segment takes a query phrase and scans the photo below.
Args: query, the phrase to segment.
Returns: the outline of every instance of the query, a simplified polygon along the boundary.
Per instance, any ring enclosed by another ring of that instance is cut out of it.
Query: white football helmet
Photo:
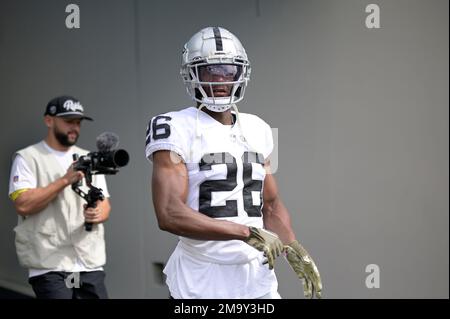
[[[226,29],[219,27],[207,27],[194,34],[190,40],[184,45],[182,56],[182,63],[180,72],[188,93],[194,101],[201,103],[208,109],[215,112],[222,112],[227,110],[233,105],[243,99],[245,89],[250,78],[250,63],[244,48],[238,38]],[[222,81],[212,82],[211,79],[212,75],[216,79],[221,76]]]

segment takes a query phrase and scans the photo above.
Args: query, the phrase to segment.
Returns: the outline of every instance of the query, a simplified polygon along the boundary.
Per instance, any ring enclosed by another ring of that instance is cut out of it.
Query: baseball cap
[[[44,115],[54,116],[66,118],[79,118],[88,120],[93,121],[93,119],[89,117],[84,115],[84,109],[79,100],[71,96],[65,95],[59,96],[54,98],[48,102]]]

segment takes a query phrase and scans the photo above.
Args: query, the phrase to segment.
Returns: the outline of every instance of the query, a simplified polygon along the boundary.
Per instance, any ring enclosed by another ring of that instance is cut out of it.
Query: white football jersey
[[[239,112],[240,125],[223,125],[206,113],[194,107],[190,107],[180,111],[166,113],[152,118],[147,129],[146,152],[147,159],[152,160],[152,154],[159,150],[171,150],[180,155],[187,167],[189,182],[187,203],[191,208],[212,218],[227,220],[249,226],[263,228],[262,209],[263,182],[265,177],[264,162],[273,150],[272,132],[270,126],[257,116]],[[180,242],[177,249],[181,249],[192,257],[205,262],[224,265],[233,265],[249,263],[261,265],[262,253],[240,240],[216,241],[197,240],[180,236]]]

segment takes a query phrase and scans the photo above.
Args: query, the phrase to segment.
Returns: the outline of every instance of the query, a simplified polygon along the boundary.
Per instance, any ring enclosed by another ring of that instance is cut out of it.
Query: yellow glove
[[[314,298],[314,293],[317,298],[321,298],[322,285],[320,275],[318,270],[313,260],[307,251],[302,247],[298,241],[295,241],[283,247],[288,261],[290,265],[296,273],[303,283],[304,293],[305,298]]]
[[[250,235],[244,242],[255,248],[260,251],[264,252],[264,254],[267,259],[264,263],[269,263],[269,269],[273,269],[275,260],[283,251],[283,245],[282,243],[276,234],[269,231],[261,228],[249,227],[250,231]]]

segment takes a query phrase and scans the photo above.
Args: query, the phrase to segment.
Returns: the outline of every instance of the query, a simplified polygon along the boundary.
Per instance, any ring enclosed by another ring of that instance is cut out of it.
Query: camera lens
[[[120,149],[115,151],[114,150],[113,160],[114,164],[119,167],[122,167],[128,164],[129,160],[129,156],[128,152],[122,149]]]

